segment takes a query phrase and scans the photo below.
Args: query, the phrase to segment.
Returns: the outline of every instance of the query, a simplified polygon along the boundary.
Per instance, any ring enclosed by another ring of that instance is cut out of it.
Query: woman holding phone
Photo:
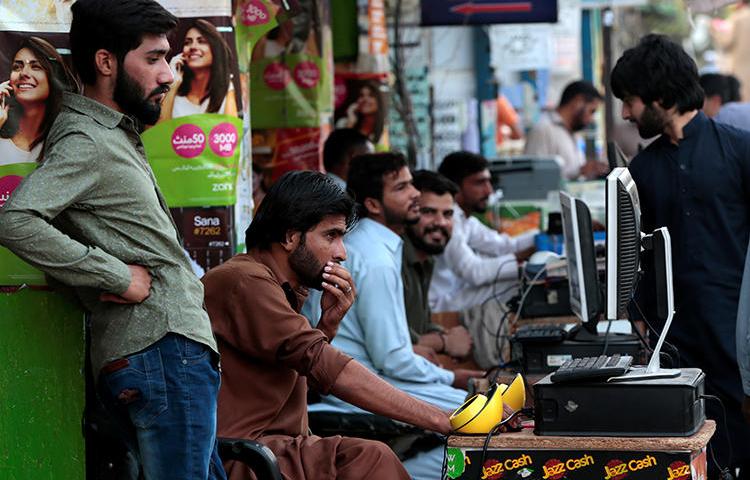
[[[182,45],[182,52],[173,57],[170,63],[175,79],[162,107],[161,121],[198,113],[216,113],[237,116],[237,108],[234,89],[231,84],[230,66],[231,62],[231,50],[214,25],[202,18],[193,21],[187,30]]]
[[[33,162],[41,159],[43,152],[43,143],[55,118],[60,112],[63,91],[77,91],[78,84],[60,55],[51,44],[40,38],[32,36],[24,39],[12,59],[10,77],[8,81],[0,83],[0,165],[24,162]]]

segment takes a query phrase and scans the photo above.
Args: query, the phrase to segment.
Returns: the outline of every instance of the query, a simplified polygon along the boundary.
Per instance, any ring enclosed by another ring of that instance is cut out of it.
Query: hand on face
[[[9,83],[9,81],[5,81],[7,82],[0,83],[0,129],[4,125],[8,118],[9,110],[9,104],[6,99],[9,98],[12,92],[12,88]]]
[[[328,262],[324,268],[322,288],[323,286],[323,293],[321,299],[321,308],[322,314],[317,327],[328,336],[329,340],[333,339],[337,331],[339,324],[352,305],[356,296],[356,291],[353,280],[349,272],[342,265],[332,262]]]
[[[172,87],[173,89],[178,87],[182,84],[183,76],[184,58],[182,53],[174,55],[169,63],[170,68],[174,77],[174,81]]]

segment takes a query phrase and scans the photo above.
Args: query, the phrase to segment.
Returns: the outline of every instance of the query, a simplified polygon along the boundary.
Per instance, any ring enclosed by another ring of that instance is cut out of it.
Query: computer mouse
[[[555,261],[560,260],[561,256],[551,251],[537,251],[530,256],[527,263],[534,265],[544,265]]]

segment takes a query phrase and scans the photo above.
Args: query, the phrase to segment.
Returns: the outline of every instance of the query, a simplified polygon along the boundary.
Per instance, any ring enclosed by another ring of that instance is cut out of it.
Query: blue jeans
[[[124,426],[126,442],[138,458],[146,480],[176,480],[227,479],[217,450],[216,429],[217,399],[220,377],[215,356],[208,347],[176,334],[168,334],[149,348],[107,365],[100,375],[98,388],[100,397],[106,408]]]

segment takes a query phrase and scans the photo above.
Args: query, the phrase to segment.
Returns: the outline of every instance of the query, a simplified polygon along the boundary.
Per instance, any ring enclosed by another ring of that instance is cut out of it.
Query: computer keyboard
[[[514,340],[522,343],[526,342],[541,343],[556,343],[565,340],[567,333],[564,328],[548,325],[526,325],[519,327],[513,337]]]
[[[628,355],[623,355],[615,354],[611,356],[602,355],[598,357],[589,357],[575,358],[567,361],[556,371],[552,374],[550,378],[552,382],[597,381],[607,380],[609,378],[625,374],[633,361],[633,357]]]

